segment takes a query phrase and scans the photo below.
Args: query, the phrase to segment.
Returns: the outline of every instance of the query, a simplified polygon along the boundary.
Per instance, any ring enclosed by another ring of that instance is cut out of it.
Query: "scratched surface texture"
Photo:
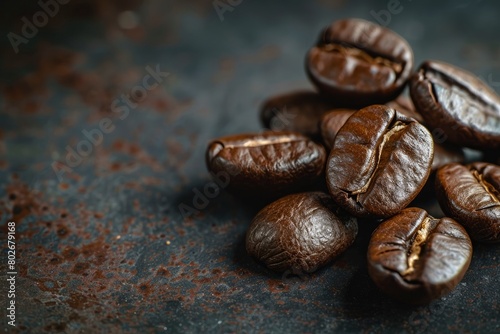
[[[0,214],[2,225],[2,311],[6,306],[6,221],[16,221],[17,262],[16,301],[16,329],[9,327],[3,310],[1,320],[2,330],[28,332],[106,333],[111,332],[221,333],[238,332],[339,332],[408,333],[477,332],[500,332],[500,247],[475,244],[472,265],[463,280],[451,294],[427,306],[411,307],[396,303],[379,292],[367,275],[365,253],[374,222],[362,222],[356,243],[328,267],[313,274],[294,276],[272,274],[248,257],[244,249],[244,234],[251,220],[262,204],[211,189],[203,158],[208,139],[227,134],[259,131],[258,106],[268,96],[310,86],[303,69],[305,51],[314,43],[321,28],[333,20],[346,17],[357,17],[380,21],[406,38],[413,47],[417,65],[425,59],[442,59],[473,71],[500,91],[500,2],[491,0],[429,1],[401,1],[396,14],[386,15],[389,1],[243,1],[219,16],[211,1],[91,1],[75,0],[61,6],[34,35],[17,44],[17,54],[7,36],[11,32],[21,36],[25,17],[30,21],[42,8],[35,2],[2,2],[0,82]],[[421,196],[420,203],[437,215],[441,214],[431,191]],[[210,197],[205,201],[195,194],[207,191]],[[92,133],[95,144],[83,144]],[[73,150],[83,152],[79,157],[67,153]]]

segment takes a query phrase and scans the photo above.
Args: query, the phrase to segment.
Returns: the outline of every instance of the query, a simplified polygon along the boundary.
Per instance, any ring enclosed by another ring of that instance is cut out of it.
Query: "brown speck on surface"
[[[61,225],[59,227],[58,225],[57,232],[56,230],[58,236],[61,237],[65,237],[67,236],[69,232],[67,228],[65,226]]]
[[[343,0],[281,3],[250,1],[219,1],[231,6],[221,21],[212,1],[72,0],[65,4],[47,0],[43,3],[59,3],[59,11],[26,43],[21,43],[17,54],[8,43],[0,51],[0,193],[0,217],[16,222],[17,328],[18,332],[108,333],[163,332],[167,333],[328,332],[445,332],[449,329],[489,333],[498,329],[498,299],[499,247],[474,245],[474,258],[463,282],[448,298],[420,308],[407,308],[383,296],[371,282],[366,269],[366,248],[372,231],[361,223],[357,243],[335,262],[312,275],[286,278],[266,270],[247,255],[243,238],[250,222],[260,208],[253,200],[244,201],[224,190],[195,215],[183,216],[178,207],[181,202],[194,208],[195,188],[202,194],[209,179],[203,155],[207,141],[225,134],[261,131],[256,109],[263,100],[275,94],[310,87],[301,66],[303,56],[320,35],[319,27],[344,16],[368,15],[369,6]],[[499,58],[494,31],[500,31],[500,20],[479,20],[486,13],[498,13],[497,2],[482,2],[454,9],[452,5],[424,0],[407,4],[408,9],[394,15],[389,27],[410,38],[415,50],[471,69],[494,83],[499,80],[490,65]],[[10,1],[2,22],[5,31],[22,35],[23,17],[32,22],[33,15],[44,10],[36,1]],[[72,167],[66,161],[66,145],[74,149],[99,127],[100,122],[109,117],[114,127],[82,162]],[[146,65],[172,74],[142,99],[130,98],[133,108],[122,101],[147,75]],[[119,14],[128,11],[136,13],[138,25],[125,29],[118,24]],[[443,41],[458,40],[475,55],[445,51]],[[59,180],[53,168],[70,167]],[[443,28],[458,25],[467,27],[467,33]],[[386,8],[372,8],[383,20]],[[6,224],[2,224],[0,235],[6,233]]]

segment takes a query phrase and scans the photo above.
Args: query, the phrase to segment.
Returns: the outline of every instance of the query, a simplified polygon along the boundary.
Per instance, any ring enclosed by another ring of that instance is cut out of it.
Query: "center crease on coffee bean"
[[[320,48],[324,51],[328,52],[337,53],[347,56],[353,57],[357,59],[365,61],[368,63],[374,63],[377,65],[381,65],[386,66],[392,68],[396,75],[397,78],[402,71],[403,65],[395,60],[383,58],[378,56],[373,56],[363,50],[349,46],[340,45],[340,44],[329,43],[321,46]]]
[[[408,254],[408,260],[407,258],[408,267],[405,271],[401,273],[401,276],[406,276],[413,273],[415,270],[415,262],[419,260],[422,249],[425,245],[423,244],[426,242],[433,227],[432,220],[430,217],[425,218],[420,227],[416,233],[416,236],[411,246],[410,250]]]
[[[389,142],[390,138],[404,129],[407,126],[403,122],[397,121],[392,127],[389,131],[384,134],[382,141],[377,150],[377,161],[373,172],[367,181],[367,183],[361,188],[352,192],[348,192],[350,197],[356,196],[356,202],[360,203],[359,199],[359,195],[367,192],[371,185],[372,181],[380,166],[380,162],[382,155],[383,150],[387,142]]]
[[[482,174],[478,171],[474,169],[474,170],[471,171],[473,175],[478,182],[485,190],[490,196],[494,202],[499,203],[492,205],[495,206],[500,205],[500,202],[499,195],[496,189],[490,183],[485,180]],[[476,210],[477,211],[487,209],[492,207],[492,206],[488,206],[488,207],[481,208]]]
[[[270,145],[285,143],[289,143],[303,141],[303,139],[299,139],[287,137],[280,137],[282,138],[277,137],[279,138],[264,139],[250,140],[239,145],[237,144],[227,144],[219,143],[225,148],[229,148],[250,147],[254,147]]]
[[[420,76],[426,79],[431,88],[430,92],[435,102],[449,104],[449,110],[454,117],[465,117],[461,114],[461,110],[469,110],[472,119],[476,118],[475,122],[487,125],[492,129],[500,127],[500,118],[493,101],[485,100],[486,104],[486,108],[476,103],[480,98],[477,91],[474,91],[458,82],[456,82],[449,77],[433,71],[420,70]],[[484,113],[481,118],[477,115],[480,111]],[[471,110],[475,111],[472,114]]]

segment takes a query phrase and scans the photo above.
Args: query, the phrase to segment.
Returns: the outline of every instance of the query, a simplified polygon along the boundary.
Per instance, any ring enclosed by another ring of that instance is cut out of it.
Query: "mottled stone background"
[[[243,239],[246,228],[262,204],[245,202],[223,192],[203,202],[196,193],[203,192],[210,179],[203,162],[207,140],[220,135],[261,130],[257,107],[268,96],[310,86],[303,69],[304,55],[316,39],[321,28],[338,18],[359,17],[382,23],[405,37],[413,47],[417,65],[426,59],[441,59],[475,72],[500,92],[500,2],[492,0],[426,1],[421,0],[381,1],[232,1],[233,6],[219,15],[212,1],[70,1],[45,20],[37,1],[3,1],[1,5],[0,118],[0,208],[2,255],[0,278],[2,284],[1,327],[8,331],[6,312],[7,221],[16,221],[17,263],[15,330],[30,332],[164,332],[168,333],[241,332],[423,332],[500,332],[500,247],[476,244],[470,269],[463,280],[451,294],[427,306],[411,307],[396,303],[379,292],[368,276],[365,260],[366,248],[374,223],[361,224],[356,244],[327,268],[298,277],[272,274],[246,256]],[[143,78],[157,68],[164,73],[156,86],[145,89]],[[86,134],[102,127],[108,131],[95,145],[85,146]],[[439,216],[439,210],[430,190],[420,202]],[[68,149],[89,152],[79,159],[67,160]],[[24,26],[35,18],[40,26],[35,33]],[[180,204],[194,208],[194,215],[180,214]],[[388,5],[395,13],[388,17]],[[14,44],[8,40],[18,36]]]

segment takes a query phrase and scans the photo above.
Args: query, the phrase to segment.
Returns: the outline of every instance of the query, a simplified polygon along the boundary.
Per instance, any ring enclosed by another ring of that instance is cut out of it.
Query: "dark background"
[[[315,273],[295,276],[273,274],[247,257],[244,247],[244,233],[254,214],[262,207],[256,202],[240,200],[224,192],[199,204],[193,215],[181,214],[179,204],[193,207],[197,191],[203,192],[210,179],[203,160],[207,141],[221,135],[262,130],[258,120],[258,106],[268,96],[310,86],[303,70],[304,55],[324,26],[339,18],[354,17],[376,20],[370,13],[388,9],[389,1],[243,1],[220,18],[211,1],[72,1],[59,7],[59,11],[15,52],[7,36],[10,32],[21,35],[25,17],[31,22],[41,7],[34,1],[2,1],[0,83],[0,210],[3,255],[1,264],[2,308],[6,307],[6,221],[16,221],[17,254],[16,329],[29,332],[163,332],[167,333],[238,332],[499,332],[500,247],[475,244],[473,261],[462,282],[449,295],[426,306],[410,307],[394,302],[379,292],[368,276],[365,261],[366,248],[374,223],[360,224],[360,233],[354,245],[330,266]],[[440,59],[473,71],[500,92],[500,2],[491,0],[425,1],[401,0],[397,13],[380,22],[404,36],[413,47],[417,67],[424,59]],[[154,89],[147,92],[145,98],[123,119],[111,111],[113,101],[142,84],[147,66],[171,73]],[[74,149],[86,138],[82,131],[93,131],[108,117],[115,127],[76,167],[63,169],[68,146]],[[432,191],[421,196],[421,204],[439,216]],[[11,330],[3,310],[0,322],[5,331]]]

